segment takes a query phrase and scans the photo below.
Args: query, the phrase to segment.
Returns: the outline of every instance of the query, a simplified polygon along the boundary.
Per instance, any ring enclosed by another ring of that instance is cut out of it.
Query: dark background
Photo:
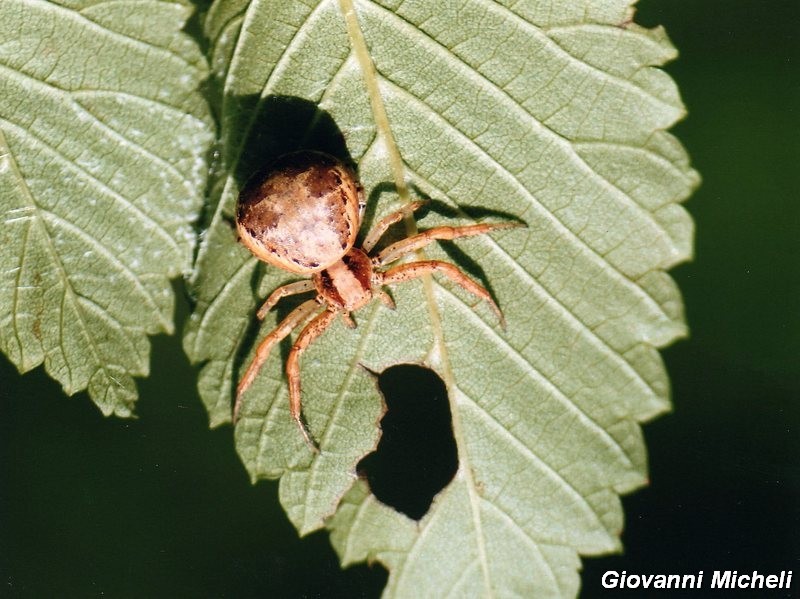
[[[721,569],[776,571],[793,568],[795,591],[751,592],[751,596],[800,597],[800,321],[800,13],[800,1],[642,0],[636,22],[646,25],[664,24],[682,56],[667,68],[679,84],[690,115],[673,130],[686,146],[705,182],[687,204],[697,223],[696,259],[672,271],[684,294],[692,336],[663,352],[673,385],[674,412],[644,427],[650,454],[651,486],[625,498],[625,554],[585,560],[582,598],[611,595],[600,587],[600,575],[611,568],[636,573],[691,573]],[[230,426],[210,432],[195,388],[196,372],[185,359],[178,336],[154,338],[152,376],[139,382],[138,420],[103,419],[84,394],[68,399],[39,369],[21,378],[4,357],[0,357],[0,596],[219,597],[378,596],[387,575],[382,568],[362,566],[342,571],[324,533],[299,540],[277,502],[277,483],[262,482],[252,487],[234,451]],[[686,593],[694,598],[712,594],[708,590]],[[182,298],[178,318],[184,318],[188,308]]]

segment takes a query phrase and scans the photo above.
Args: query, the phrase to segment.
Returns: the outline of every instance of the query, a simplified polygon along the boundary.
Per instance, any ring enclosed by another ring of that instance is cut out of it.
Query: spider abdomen
[[[242,243],[258,258],[289,271],[303,274],[323,270],[338,261],[354,244],[360,223],[359,210],[361,191],[352,172],[342,162],[330,155],[313,151],[302,151],[284,155],[269,165],[265,171],[250,179],[240,194],[237,209],[237,228]]]

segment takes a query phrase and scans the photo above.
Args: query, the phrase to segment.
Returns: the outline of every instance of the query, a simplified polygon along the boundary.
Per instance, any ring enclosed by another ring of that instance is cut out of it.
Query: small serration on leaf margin
[[[211,117],[197,88],[206,75],[205,62],[195,43],[181,31],[193,9],[185,2],[58,3],[39,0],[4,0],[0,5],[0,166],[0,345],[21,373],[40,365],[70,394],[85,389],[104,414],[129,415],[137,395],[133,377],[149,373],[149,334],[173,331],[174,298],[169,279],[189,271],[195,239],[193,224],[202,203],[207,173],[206,156],[213,138]]]

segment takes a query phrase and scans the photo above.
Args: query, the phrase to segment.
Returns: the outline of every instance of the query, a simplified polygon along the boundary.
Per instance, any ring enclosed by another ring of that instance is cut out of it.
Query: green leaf
[[[628,1],[542,3],[357,0],[347,28],[342,12],[351,2],[216,0],[206,21],[219,97],[222,143],[213,206],[193,280],[198,303],[184,341],[188,355],[204,364],[199,388],[215,425],[229,420],[234,383],[250,360],[255,345],[286,312],[285,307],[256,327],[254,311],[267,292],[298,277],[258,263],[237,244],[230,223],[237,194],[245,179],[276,154],[298,147],[315,147],[353,156],[370,200],[364,229],[407,200],[408,188],[435,201],[419,226],[474,223],[469,214],[507,215],[524,220],[529,227],[457,241],[448,252],[492,290],[509,324],[504,332],[487,306],[437,278],[395,287],[396,312],[376,302],[357,313],[354,331],[337,322],[305,353],[302,371],[304,411],[322,453],[311,454],[290,418],[282,366],[288,345],[275,352],[250,391],[236,433],[237,448],[253,479],[281,477],[280,499],[301,534],[327,525],[344,563],[378,559],[390,568],[389,595],[459,594],[569,596],[578,590],[579,555],[618,550],[623,517],[618,496],[646,483],[646,455],[639,423],[669,409],[669,384],[657,349],[686,333],[679,292],[664,270],[691,256],[692,223],[679,204],[698,182],[681,145],[664,130],[685,114],[674,83],[657,67],[676,55],[664,32],[636,27]],[[434,368],[447,385],[459,460],[457,474],[418,524],[377,501],[355,475],[356,462],[376,445],[383,407],[371,373],[405,361]],[[452,260],[439,246],[431,246],[428,257]]]
[[[0,250],[0,347],[23,373],[41,364],[70,394],[85,389],[105,414],[129,415],[137,395],[133,377],[149,373],[149,334],[173,331],[173,294],[169,280],[190,269],[195,236],[192,225],[201,206],[207,171],[206,155],[213,136],[209,112],[197,89],[206,74],[205,61],[194,43],[180,31],[193,9],[186,3],[175,2],[3,0],[0,4]]]

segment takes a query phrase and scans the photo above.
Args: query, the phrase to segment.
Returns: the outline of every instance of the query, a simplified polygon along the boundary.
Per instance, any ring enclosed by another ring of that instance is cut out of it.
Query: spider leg
[[[417,210],[428,202],[424,201],[415,201],[405,205],[398,210],[390,214],[377,223],[377,225],[368,233],[363,242],[361,248],[368,254],[391,225],[397,223],[408,214]]]
[[[306,320],[320,305],[314,300],[308,300],[296,308],[272,331],[262,340],[257,349],[254,357],[243,377],[238,384],[233,412],[233,423],[237,422],[243,402],[243,394],[255,379],[260,369],[268,357],[272,347],[281,341],[296,327]]]
[[[257,312],[257,318],[262,321],[267,314],[278,302],[281,298],[314,290],[315,286],[312,280],[302,280],[284,285],[274,290]]]
[[[356,323],[353,319],[350,312],[342,312],[342,316],[346,326],[352,329],[356,328]]]
[[[315,317],[303,330],[297,338],[289,353],[286,364],[286,370],[289,386],[290,414],[297,424],[306,442],[315,452],[319,452],[319,447],[313,439],[301,416],[301,400],[300,357],[307,347],[323,333],[333,321],[336,316],[337,312],[329,308]]]
[[[435,260],[426,260],[399,265],[381,273],[382,284],[387,285],[406,281],[436,272],[439,272],[470,293],[487,302],[498,317],[502,328],[505,328],[505,320],[500,309],[486,289],[471,279],[454,265],[446,262]]]
[[[378,296],[381,302],[388,308],[392,310],[396,309],[396,305],[393,299],[383,290],[381,289],[375,292]]]
[[[463,237],[481,235],[495,230],[521,227],[526,226],[522,223],[512,222],[504,223],[486,223],[456,227],[444,226],[432,228],[392,244],[380,251],[374,260],[379,265],[384,265],[392,262],[411,252],[423,248],[435,240],[449,240]]]

